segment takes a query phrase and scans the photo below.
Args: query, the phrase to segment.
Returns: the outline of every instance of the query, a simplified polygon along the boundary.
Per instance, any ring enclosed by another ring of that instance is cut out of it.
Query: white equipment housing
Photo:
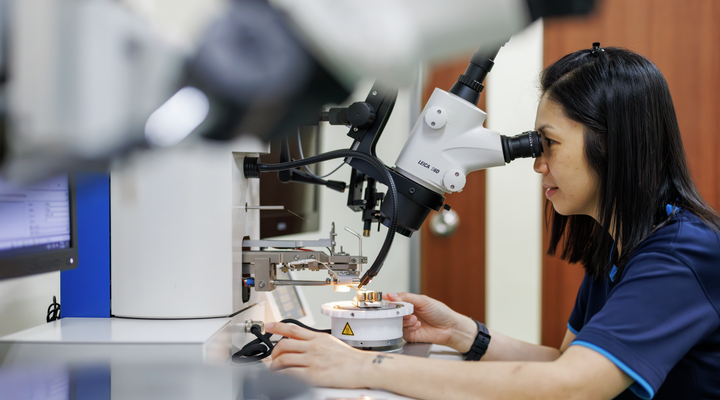
[[[201,318],[229,316],[259,301],[255,292],[247,303],[242,302],[242,266],[241,253],[243,236],[259,240],[259,210],[246,210],[245,205],[259,205],[259,180],[248,180],[243,176],[242,165],[245,154],[267,153],[269,147],[253,138],[244,138],[227,144],[187,143],[172,148],[138,153],[114,166],[111,173],[111,209],[112,315],[135,318]]]

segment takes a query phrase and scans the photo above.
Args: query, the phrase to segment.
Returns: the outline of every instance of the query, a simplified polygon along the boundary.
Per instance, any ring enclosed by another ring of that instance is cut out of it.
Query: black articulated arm
[[[364,103],[355,103],[346,110],[348,120],[355,119],[359,124],[350,128],[348,136],[354,139],[351,149],[377,158],[376,147],[394,107],[397,96],[397,89],[388,89],[376,83],[371,89]],[[383,176],[365,160],[357,158],[350,158],[345,161],[352,167],[347,204],[354,211],[363,212],[364,235],[369,236],[371,224],[376,221],[390,228],[391,207],[387,197],[377,192],[375,182],[384,182]],[[391,168],[386,167],[398,189],[399,214],[395,231],[409,237],[418,230],[431,210],[440,210],[445,199],[442,195],[410,180]],[[380,210],[375,209],[380,202]],[[334,114],[329,112],[329,119]]]
[[[393,109],[397,96],[397,89],[388,89],[376,84],[371,89],[365,101],[355,103],[346,109],[330,109],[329,113],[331,125],[334,115],[352,125],[347,135],[354,139],[351,149],[355,150],[376,158],[376,145]],[[382,175],[365,161],[357,158],[345,160],[352,168],[351,173],[347,204],[351,210],[362,213],[363,227],[363,236],[370,236],[371,225],[375,222],[381,223],[385,220],[377,209],[384,197],[383,193],[378,193],[376,187],[376,181],[382,182]],[[392,169],[386,168],[392,174]]]
[[[533,21],[540,18],[541,18],[576,15],[582,15],[590,13],[594,8],[597,0],[526,0]]]
[[[377,208],[384,198],[384,194],[377,191],[376,181],[363,173],[353,168],[351,172],[348,197],[348,207],[353,211],[362,213],[363,227],[363,236],[369,237],[372,223],[377,222],[381,222],[381,216]],[[363,186],[365,186],[365,190],[363,195]]]

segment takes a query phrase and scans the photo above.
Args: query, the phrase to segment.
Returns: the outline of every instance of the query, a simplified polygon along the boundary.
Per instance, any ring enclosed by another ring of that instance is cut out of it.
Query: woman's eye
[[[551,147],[555,142],[555,141],[551,139],[545,138],[546,143],[547,147]]]

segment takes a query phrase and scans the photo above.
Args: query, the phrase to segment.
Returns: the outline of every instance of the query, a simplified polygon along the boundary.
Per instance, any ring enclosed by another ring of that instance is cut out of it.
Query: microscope
[[[342,158],[352,167],[347,204],[353,211],[361,212],[364,224],[363,235],[369,236],[371,223],[376,222],[387,227],[386,240],[371,267],[361,276],[361,266],[367,258],[334,253],[334,225],[329,242],[330,255],[313,251],[304,261],[299,261],[298,245],[276,241],[245,241],[243,247],[259,246],[265,250],[243,252],[243,273],[252,276],[255,290],[266,291],[278,285],[315,285],[323,282],[285,282],[273,279],[275,268],[291,269],[299,266],[313,270],[326,269],[330,277],[323,283],[336,286],[350,286],[358,290],[354,300],[324,304],[321,311],[332,318],[332,335],[355,347],[378,349],[396,346],[402,339],[402,316],[412,314],[412,304],[384,301],[380,292],[364,289],[379,272],[395,233],[409,237],[421,227],[431,210],[451,209],[445,202],[444,194],[463,191],[469,172],[507,164],[516,158],[537,157],[544,151],[537,131],[525,132],[511,138],[482,127],[487,114],[477,107],[485,76],[491,71],[499,48],[485,50],[481,48],[471,57],[468,67],[449,91],[436,88],[421,113],[393,168],[378,162],[375,148],[395,102],[397,91],[377,84],[372,87],[365,101],[321,112],[318,120],[349,127],[348,136],[354,140],[349,150],[340,150],[301,160],[272,165],[259,163],[257,158],[245,157],[243,168],[246,178],[257,178],[261,172],[288,170],[298,173],[294,168],[333,158]],[[309,181],[305,175],[297,181],[338,187],[338,182]],[[388,186],[387,194],[377,192],[377,182]],[[280,247],[287,247],[282,250],[266,250]]]
[[[442,194],[463,191],[468,173],[486,168],[504,165],[517,158],[538,157],[543,151],[541,139],[536,131],[529,131],[513,137],[508,137],[482,127],[487,114],[477,107],[485,76],[491,71],[499,47],[489,51],[481,49],[473,55],[466,70],[448,92],[436,87],[416,123],[393,168],[378,162],[375,148],[395,102],[397,91],[374,84],[364,102],[357,102],[345,108],[334,108],[320,113],[320,120],[333,124],[350,126],[348,136],[354,140],[349,150],[339,150],[303,160],[274,165],[259,164],[257,158],[245,157],[243,170],[247,178],[256,178],[263,172],[286,170],[334,158],[342,158],[352,167],[347,204],[353,211],[361,212],[364,224],[363,235],[369,236],[371,223],[377,222],[388,228],[386,244],[390,245],[395,232],[408,237],[418,230],[432,210],[449,209]],[[379,271],[386,255],[384,246],[370,269],[356,282],[360,288],[366,286]],[[388,186],[387,195],[377,192],[377,181]],[[329,184],[320,180],[317,184]]]

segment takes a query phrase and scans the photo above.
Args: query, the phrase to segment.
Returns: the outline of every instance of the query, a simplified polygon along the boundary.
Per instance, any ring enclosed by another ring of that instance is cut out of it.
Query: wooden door
[[[485,316],[485,171],[478,171],[468,174],[465,189],[460,193],[447,195],[446,203],[458,213],[460,221],[459,227],[453,236],[444,238],[436,236],[429,229],[429,221],[434,211],[422,226],[421,235],[421,292],[443,302],[458,312],[483,321]],[[458,76],[464,72],[468,64],[471,54],[454,61],[433,67],[430,71],[423,95],[423,106],[427,101],[436,87],[448,91],[457,80]],[[484,109],[485,98],[484,91],[479,102],[479,108]]]
[[[720,3],[716,0],[632,0],[603,0],[595,14],[587,18],[544,21],[544,65],[548,66],[564,55],[580,49],[590,48],[593,42],[600,42],[603,47],[624,47],[644,55],[657,65],[669,83],[693,177],[705,199],[716,209],[720,209],[720,158],[716,154],[720,148],[720,54],[717,49],[720,45]],[[542,344],[559,346],[565,333],[567,321],[575,300],[576,293],[583,276],[583,268],[578,265],[569,265],[555,257],[545,255],[543,259],[542,332]],[[544,249],[547,249],[548,235],[544,232]]]

